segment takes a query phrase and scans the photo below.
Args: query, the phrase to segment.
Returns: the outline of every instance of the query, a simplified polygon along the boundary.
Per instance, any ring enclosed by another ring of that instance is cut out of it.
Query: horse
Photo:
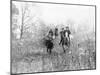
[[[61,41],[62,45],[62,47],[64,51],[65,54],[67,48],[68,49],[70,46],[70,38],[68,37],[68,33],[66,31],[65,35],[63,34],[64,35],[62,39],[62,43]]]
[[[45,44],[47,49],[47,53],[51,54],[52,52],[52,48],[53,50],[54,45],[52,41],[53,40],[45,40]]]
[[[70,43],[71,40],[73,40],[74,36],[70,34],[68,38],[68,36],[66,32],[64,39],[63,37],[62,46],[62,47],[64,51],[65,54],[66,50],[69,50],[71,44]]]
[[[54,47],[53,41],[55,37],[53,36],[53,32],[52,31],[50,32],[49,33],[46,37],[45,36],[44,43],[47,49],[47,53],[51,54],[52,52],[52,50]]]

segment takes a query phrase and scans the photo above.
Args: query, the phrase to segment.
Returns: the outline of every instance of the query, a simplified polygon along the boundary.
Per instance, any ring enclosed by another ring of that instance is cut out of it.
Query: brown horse
[[[62,28],[61,35],[61,40],[59,44],[61,44],[65,54],[66,50],[67,49],[68,49],[70,45],[70,40],[68,36],[68,33],[66,31],[65,33],[63,29]]]
[[[53,47],[54,49],[53,38],[53,32],[54,31],[50,30],[48,35],[46,36],[44,42],[45,40],[45,45],[47,49],[47,53],[51,54],[52,52]]]

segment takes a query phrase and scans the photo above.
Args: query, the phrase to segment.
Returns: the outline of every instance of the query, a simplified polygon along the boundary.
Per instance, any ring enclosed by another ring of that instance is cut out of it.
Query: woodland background
[[[94,23],[91,23],[87,21],[89,20],[83,19],[83,22],[78,23],[74,20],[71,18],[63,20],[67,22],[62,23],[64,22],[55,23],[57,22],[51,22],[49,23],[44,21],[43,18],[39,17],[42,13],[42,11],[41,7],[39,7],[37,3],[33,3],[17,2],[12,2],[12,23],[11,27],[12,31],[11,30],[11,35],[12,41],[11,39],[12,47],[12,72],[15,73],[24,73],[39,72],[56,71],[71,70],[90,69],[95,69],[95,63],[96,59],[95,58],[95,27]],[[73,38],[71,41],[71,46],[69,52],[66,52],[66,54],[63,54],[63,50],[62,50],[61,46],[58,45],[59,39],[60,41],[60,37],[59,37],[54,41],[55,47],[54,47],[52,55],[48,55],[46,51],[46,49],[43,43],[43,38],[47,33],[50,28],[55,29],[53,28],[58,27],[59,31],[63,27],[67,25],[69,25],[71,31],[73,36]],[[93,21],[94,19],[93,17],[90,21]],[[80,44],[80,47],[77,45]]]

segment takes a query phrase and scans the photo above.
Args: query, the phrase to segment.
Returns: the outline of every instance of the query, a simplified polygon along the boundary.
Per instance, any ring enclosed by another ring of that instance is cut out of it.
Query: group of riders
[[[47,48],[47,51],[50,55],[52,52],[53,47],[54,49],[54,42],[53,44],[54,39],[56,39],[60,34],[60,40],[59,45],[61,45],[64,51],[65,54],[66,51],[64,47],[65,46],[67,46],[68,49],[70,46],[70,35],[71,33],[68,26],[66,27],[61,29],[60,33],[58,32],[58,28],[55,28],[53,33],[53,31],[51,28],[46,36],[45,44]]]

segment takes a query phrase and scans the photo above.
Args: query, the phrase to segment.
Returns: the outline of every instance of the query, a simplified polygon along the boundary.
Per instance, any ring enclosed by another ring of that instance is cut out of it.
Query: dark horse
[[[53,50],[54,45],[52,41],[53,40],[46,40],[46,43],[47,51],[50,55],[52,52],[52,48]]]
[[[46,36],[45,41],[45,45],[47,49],[47,51],[50,55],[52,52],[52,50],[54,46],[53,41],[53,34],[52,30],[50,30],[48,35]]]
[[[70,45],[70,40],[68,36],[68,32],[65,32],[63,28],[62,29],[61,33],[60,31],[61,39],[59,45],[61,44],[65,54],[66,50],[67,49],[68,49]]]

